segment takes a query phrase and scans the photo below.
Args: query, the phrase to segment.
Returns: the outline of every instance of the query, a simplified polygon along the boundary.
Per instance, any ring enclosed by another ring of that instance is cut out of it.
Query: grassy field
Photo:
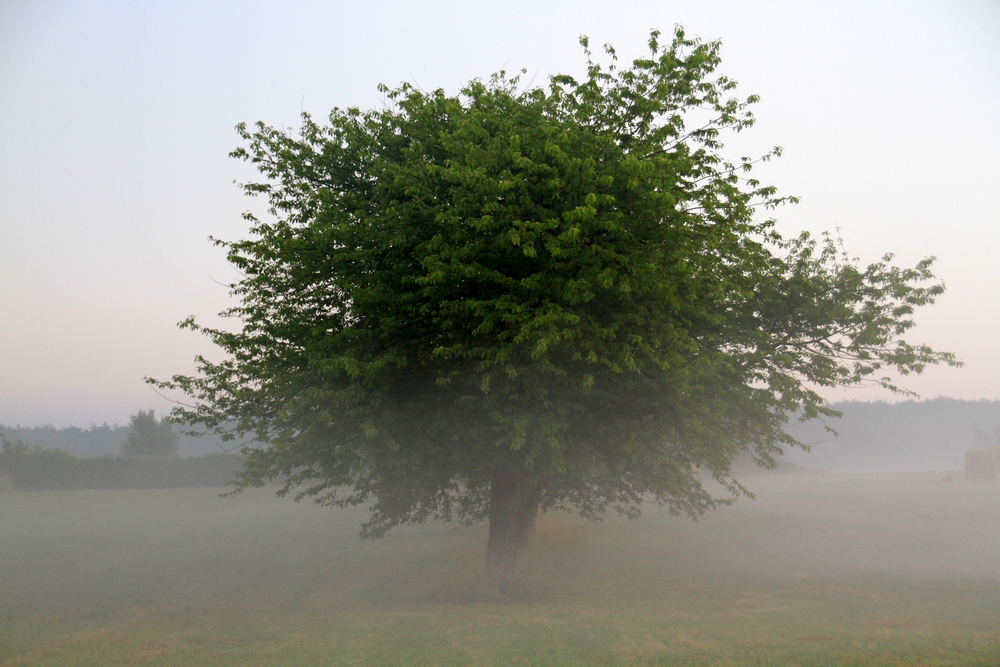
[[[883,475],[777,475],[746,480],[759,495],[693,522],[649,509],[639,521],[612,520],[592,526],[568,516],[544,516],[526,562],[529,584],[522,599],[498,603],[479,583],[485,530],[434,525],[399,529],[377,543],[356,538],[363,512],[340,512],[275,498],[266,490],[220,500],[212,489],[0,493],[0,665],[396,665],[1000,665],[1000,483],[973,483],[932,473]]]

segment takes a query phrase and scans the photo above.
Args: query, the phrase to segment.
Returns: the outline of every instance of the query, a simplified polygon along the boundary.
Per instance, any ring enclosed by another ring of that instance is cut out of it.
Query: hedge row
[[[19,449],[6,448],[0,454],[0,482],[20,490],[136,489],[221,486],[233,479],[241,464],[239,457],[223,453],[187,458],[135,458],[108,456],[92,458],[79,458],[63,451],[37,448]]]

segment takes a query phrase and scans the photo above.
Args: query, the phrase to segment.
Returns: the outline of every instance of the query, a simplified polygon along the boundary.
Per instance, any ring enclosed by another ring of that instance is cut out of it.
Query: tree
[[[336,507],[372,502],[361,536],[378,537],[396,525],[434,519],[469,523],[489,520],[486,568],[497,585],[508,587],[539,510],[570,509],[594,520],[613,510],[634,518],[648,500],[693,517],[748,492],[730,473],[730,463],[743,452],[767,468],[794,441],[782,428],[790,418],[832,417],[818,390],[871,381],[896,390],[883,369],[916,372],[931,363],[957,364],[952,355],[902,341],[914,308],[932,302],[944,287],[930,282],[932,257],[907,270],[890,266],[890,257],[865,268],[843,255],[830,237],[784,239],[757,213],[791,200],[748,176],[756,160],[722,158],[721,132],[750,128],[754,98],[728,98],[736,83],[717,75],[720,43],[688,39],[680,28],[667,47],[651,32],[648,56],[621,70],[610,46],[606,65],[594,61],[584,38],[587,77],[553,76],[546,88],[525,88],[503,72],[465,85],[459,95],[383,86],[387,106],[379,110],[334,109],[325,125],[304,114],[298,134],[259,124],[237,128],[246,145],[231,154],[255,165],[266,178],[243,186],[248,195],[269,197],[271,218],[250,216],[252,237],[221,244],[244,277],[230,287],[240,304],[222,313],[242,322],[239,331],[205,328],[188,319],[181,326],[201,331],[229,355],[218,363],[198,356],[199,374],[151,382],[195,399],[174,416],[246,440],[238,490],[284,476],[281,492]],[[701,467],[733,496],[712,498],[694,471]]]
[[[130,421],[130,430],[125,441],[122,445],[122,452],[125,456],[146,457],[169,457],[176,456],[178,451],[178,435],[173,429],[168,416],[157,421],[154,409],[147,411],[140,411],[132,415]]]

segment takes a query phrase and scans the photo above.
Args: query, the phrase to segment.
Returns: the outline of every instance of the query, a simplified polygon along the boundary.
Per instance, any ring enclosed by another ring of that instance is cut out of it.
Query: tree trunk
[[[515,581],[518,559],[533,531],[544,488],[544,482],[530,480],[520,462],[513,461],[492,478],[489,517],[489,533],[485,559],[486,572],[491,584],[504,591],[510,591]]]

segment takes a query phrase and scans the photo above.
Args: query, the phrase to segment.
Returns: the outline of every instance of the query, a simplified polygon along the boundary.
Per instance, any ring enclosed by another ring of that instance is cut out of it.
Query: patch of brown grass
[[[133,658],[134,662],[142,662],[166,656],[174,653],[183,645],[179,642],[175,641],[161,641],[149,646],[135,654]]]
[[[863,624],[864,627],[879,629],[890,629],[911,630],[920,627],[920,624],[909,620],[894,618],[885,618],[869,622]]]

